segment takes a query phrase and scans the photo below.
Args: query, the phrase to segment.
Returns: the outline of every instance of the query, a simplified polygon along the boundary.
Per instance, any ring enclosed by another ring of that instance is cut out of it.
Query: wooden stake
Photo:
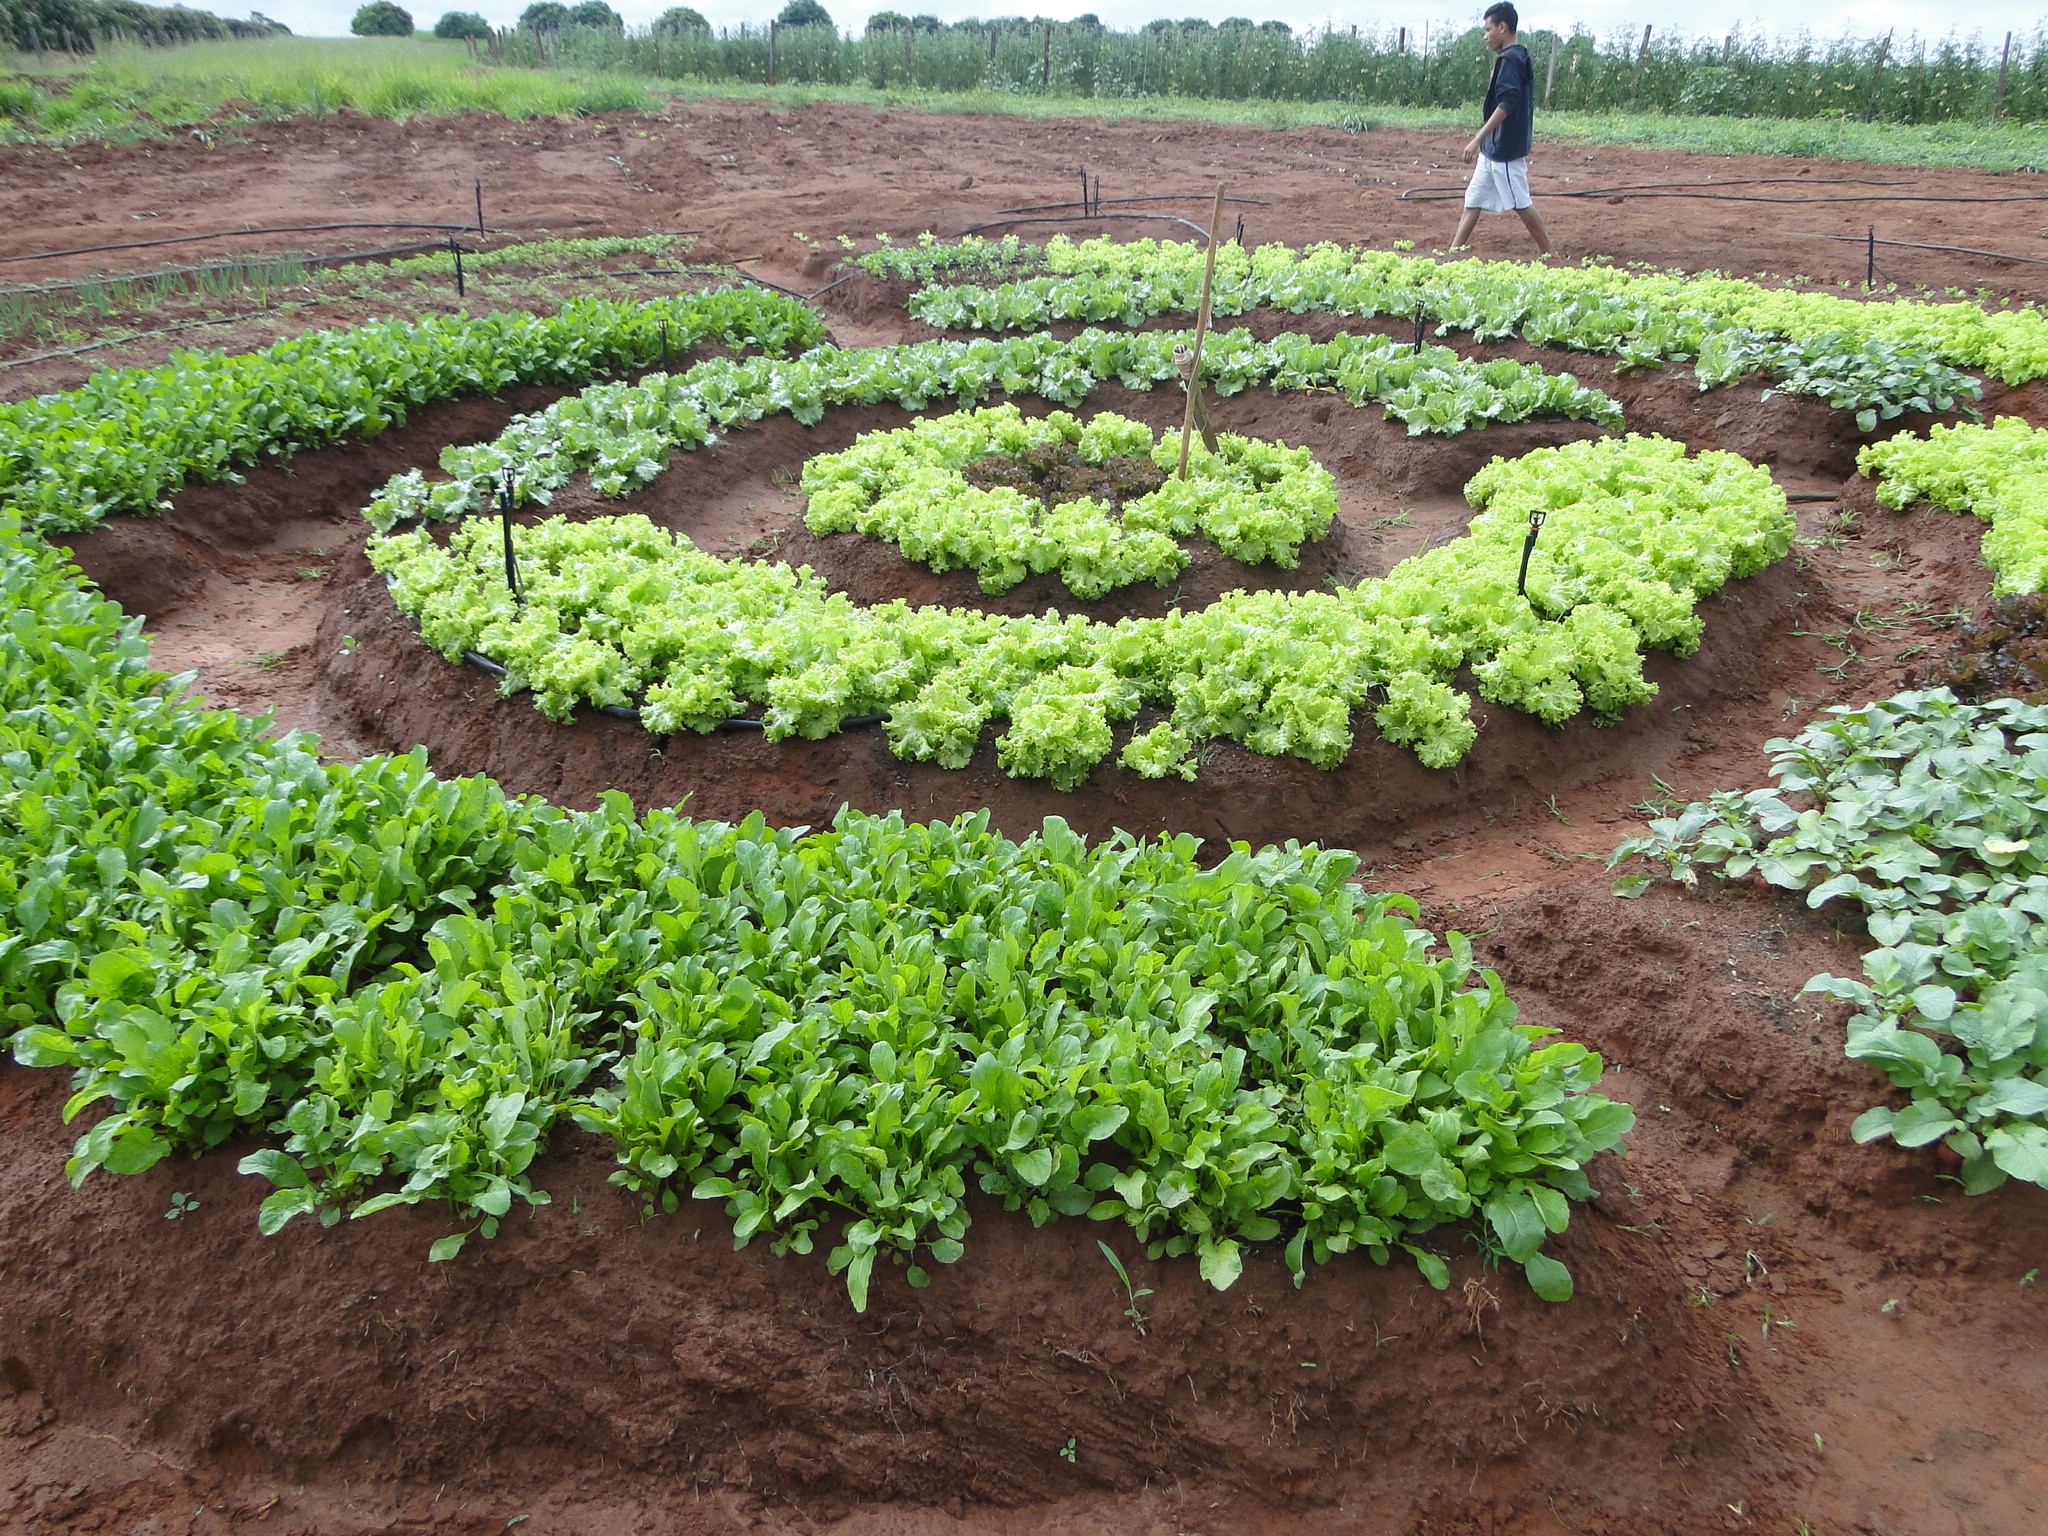
[[[1882,43],[1874,68],[1872,81],[1863,120],[1869,121],[1873,118],[1876,110],[1882,74],[1887,58],[1893,34],[1888,32]]]
[[[2005,37],[1991,123],[1996,124],[2002,119],[2007,86],[2012,36],[2009,30]]]
[[[1646,24],[1644,31],[1632,80],[1629,96],[1631,106],[1636,102],[1642,76],[1646,66],[1652,30],[1651,25]]]
[[[1200,386],[1201,355],[1210,317],[1213,280],[1217,248],[1220,241],[1225,197],[1225,185],[1219,181],[1216,189],[1188,381],[1188,398],[1185,412],[1177,478],[1187,480],[1191,441],[1196,419],[1196,393]]]
[[[1559,49],[1559,39],[1554,33],[1547,66],[1543,100],[1543,107],[1546,112],[1551,109],[1554,82]]]

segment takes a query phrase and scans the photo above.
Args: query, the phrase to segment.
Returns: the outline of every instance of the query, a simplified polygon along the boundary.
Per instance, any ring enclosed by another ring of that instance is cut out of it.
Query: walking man
[[[1455,250],[1467,246],[1480,213],[1516,212],[1543,255],[1553,254],[1553,244],[1542,219],[1532,206],[1528,182],[1528,158],[1532,143],[1535,74],[1528,50],[1517,40],[1519,16],[1513,4],[1500,0],[1483,13],[1485,43],[1496,55],[1482,110],[1487,114],[1480,130],[1464,147],[1464,155],[1477,158],[1452,246]]]

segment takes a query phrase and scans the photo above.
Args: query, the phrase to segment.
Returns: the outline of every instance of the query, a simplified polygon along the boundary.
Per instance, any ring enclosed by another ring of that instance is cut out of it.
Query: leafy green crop
[[[1219,247],[1214,312],[1234,316],[1258,307],[1359,316],[1427,314],[1443,330],[1465,330],[1484,340],[1518,334],[1527,342],[1613,354],[1630,367],[1697,358],[1702,389],[1760,371],[1788,392],[1817,395],[1839,407],[1891,417],[1906,409],[1943,409],[1939,401],[1976,399],[1981,387],[1957,368],[1980,366],[2012,384],[2048,375],[2048,316],[2033,308],[1992,312],[1967,303],[1870,302],[1774,289],[1712,273],[1698,276],[1471,260],[1442,262],[1327,244],[1297,250],[1273,243],[1249,252],[1235,246]],[[1058,320],[1138,324],[1158,315],[1193,311],[1200,291],[1203,255],[1192,243],[1055,239],[1044,248],[1049,275],[981,285],[926,286],[909,301],[913,317],[949,329],[1033,330]]]
[[[1935,426],[1924,439],[1902,436],[1865,447],[1858,456],[1858,468],[1865,474],[1884,477],[1876,496],[1882,504],[1899,509],[1925,499],[1954,512],[1973,512],[1991,525],[1982,545],[1983,558],[1997,574],[1996,590],[2004,595],[2048,590],[2048,434],[2016,416],[2004,416],[1987,425]]]
[[[1477,737],[1467,698],[1450,685],[1469,666],[1486,697],[1560,724],[1587,707],[1607,718],[1655,694],[1641,669],[1646,646],[1688,655],[1699,643],[1698,598],[1785,555],[1793,532],[1784,496],[1765,471],[1725,452],[1689,456],[1677,442],[1638,436],[1570,444],[1491,464],[1469,483],[1467,497],[1485,508],[1466,536],[1403,562],[1390,574],[1341,591],[1233,593],[1202,610],[1107,625],[1055,614],[1016,618],[896,603],[861,608],[808,572],[773,563],[718,561],[638,516],[543,522],[514,531],[526,602],[506,590],[497,528],[472,518],[443,543],[424,530],[372,540],[368,552],[430,644],[452,660],[475,650],[506,665],[505,692],[531,689],[542,712],[566,719],[578,703],[637,704],[650,731],[707,730],[757,704],[770,739],[831,735],[848,716],[884,714],[898,756],[964,768],[988,722],[1007,715],[997,754],[1008,770],[1071,788],[1114,750],[1114,728],[1150,703],[1169,709],[1176,734],[1128,744],[1127,765],[1150,776],[1189,772],[1188,746],[1219,737],[1333,768],[1351,750],[1353,711],[1370,707],[1381,732],[1435,768],[1456,764]],[[1541,509],[1549,520],[1529,567],[1526,598],[1515,590],[1529,514]]]
[[[1164,584],[1186,567],[1188,556],[1176,540],[1200,531],[1232,559],[1294,568],[1302,542],[1322,536],[1337,516],[1335,479],[1302,449],[1222,433],[1216,455],[1194,442],[1186,481],[1171,479],[1118,508],[1090,496],[1045,503],[1015,488],[971,485],[963,473],[993,454],[1014,456],[1048,445],[1071,446],[1084,466],[1137,455],[1172,469],[1181,449],[1177,432],[1157,438],[1146,425],[1105,411],[1082,423],[1065,411],[1027,420],[1012,404],[922,419],[906,429],[866,434],[847,451],[811,458],[803,472],[808,527],[817,535],[854,531],[883,537],[937,571],[971,567],[988,593],[1006,591],[1031,573],[1056,571],[1075,596],[1092,599],[1142,579]]]
[[[221,480],[268,455],[375,433],[402,422],[411,408],[462,395],[490,395],[514,383],[582,383],[597,374],[654,363],[662,354],[664,325],[675,350],[708,338],[774,352],[815,344],[824,334],[815,314],[795,300],[755,288],[729,288],[642,303],[579,300],[552,317],[514,313],[373,322],[347,332],[310,332],[254,354],[180,353],[162,367],[101,372],[79,390],[0,405],[0,506],[40,531],[78,531],[115,512],[154,513],[186,479]]]
[[[1192,837],[1088,844],[1055,819],[1022,843],[991,833],[985,814],[929,826],[847,812],[823,833],[635,814],[620,794],[581,814],[507,796],[487,779],[437,780],[421,755],[322,765],[305,742],[167,691],[133,622],[86,592],[54,553],[0,521],[0,978],[0,1012],[19,1063],[74,1073],[67,1117],[101,1111],[76,1144],[70,1176],[145,1170],[173,1151],[259,1134],[276,1140],[241,1163],[273,1184],[259,1225],[368,1216],[395,1205],[450,1201],[458,1222],[436,1259],[546,1194],[530,1182],[535,1156],[566,1117],[618,1143],[618,1182],[667,1207],[686,1194],[723,1203],[738,1237],[805,1252],[821,1240],[861,1306],[876,1262],[949,1262],[961,1253],[969,1180],[1040,1221],[1080,1213],[1127,1222],[1155,1255],[1194,1253],[1211,1284],[1231,1284],[1251,1243],[1279,1242],[1295,1275],[1335,1254],[1409,1252],[1439,1287],[1447,1270],[1421,1239],[1444,1221],[1472,1219],[1545,1297],[1568,1297],[1571,1278],[1541,1247],[1589,1190],[1586,1160],[1619,1144],[1633,1116],[1596,1093],[1599,1057],[1528,1024],[1457,934],[1438,949],[1404,898],[1362,895],[1348,854],[1241,847],[1204,869]]]
[[[1641,854],[1689,885],[1702,867],[1806,893],[1809,907],[1842,898],[1861,904],[1877,948],[1862,957],[1863,980],[1816,976],[1806,988],[1854,1003],[1846,1052],[1879,1067],[1912,1097],[1908,1107],[1874,1106],[1854,1123],[1859,1142],[1889,1137],[1910,1148],[1940,1140],[1961,1157],[1964,1189],[1981,1193],[2012,1177],[2048,1186],[2048,710],[2005,699],[1970,706],[1943,689],[1908,693],[1860,708],[1839,708],[1795,738],[1767,743],[1778,788],[1720,793],[1651,824],[1648,834],[1620,845],[1613,861]],[[1635,874],[1616,887],[1621,894],[1639,894],[1649,877]]]
[[[1192,339],[1188,333],[1086,331],[1064,342],[1047,333],[1003,340],[946,341],[857,349],[820,346],[796,358],[710,359],[679,375],[653,374],[634,384],[596,385],[539,413],[516,418],[493,443],[450,447],[439,458],[449,480],[431,483],[417,470],[395,477],[365,513],[379,530],[414,518],[452,519],[495,507],[501,477],[510,470],[518,502],[543,504],[576,473],[584,471],[599,494],[618,497],[654,479],[675,449],[693,449],[712,439],[714,428],[738,426],[782,411],[810,426],[831,406],[893,403],[918,413],[940,398],[975,406],[995,393],[1032,394],[1071,408],[1109,379],[1140,390],[1180,378],[1173,348]],[[1357,404],[1373,398],[1414,432],[1460,432],[1477,422],[1557,415],[1620,426],[1622,414],[1614,399],[1573,379],[1507,360],[1467,365],[1446,347],[1416,352],[1378,337],[1338,336],[1323,344],[1295,334],[1260,342],[1247,329],[1210,334],[1201,357],[1205,383],[1227,397],[1263,381],[1277,390],[1335,389]]]

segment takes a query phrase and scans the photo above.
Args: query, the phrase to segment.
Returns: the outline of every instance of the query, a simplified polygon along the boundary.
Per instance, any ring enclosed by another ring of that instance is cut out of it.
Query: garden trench
[[[1840,1014],[1797,994],[1808,975],[1853,968],[1862,935],[1750,889],[1613,902],[1600,859],[1638,824],[1637,801],[1761,780],[1760,747],[1829,704],[1891,691],[1939,629],[1858,627],[1871,614],[1981,607],[1988,588],[1968,519],[1876,511],[1849,472],[1856,439],[1818,407],[1656,375],[1617,380],[1596,360],[1507,348],[1615,392],[1632,424],[1768,461],[1788,490],[1846,500],[1803,503],[1795,557],[1705,603],[1706,642],[1689,661],[1651,660],[1660,695],[1605,731],[1579,720],[1556,732],[1495,707],[1458,775],[1430,774],[1370,735],[1335,773],[1219,747],[1192,786],[1156,786],[1104,767],[1072,795],[1002,777],[988,747],[960,774],[896,762],[875,730],[776,745],[742,734],[655,741],[629,723],[586,715],[564,729],[425,650],[362,560],[359,508],[387,475],[547,397],[435,407],[398,432],[181,495],[161,522],[121,522],[75,543],[82,564],[208,697],[314,729],[341,755],[426,744],[436,765],[582,805],[608,786],[704,814],[818,823],[842,802],[925,817],[985,806],[1013,833],[1054,812],[1082,827],[1350,844],[1379,888],[1414,891],[1432,925],[1471,932],[1526,1014],[1601,1049],[1641,1124],[1559,1247],[1580,1280],[1574,1303],[1548,1307],[1466,1248],[1439,1294],[1407,1267],[1338,1261],[1295,1290],[1270,1254],[1219,1296],[1184,1263],[1123,1256],[1147,1297],[1142,1336],[1086,1222],[1043,1229],[981,1204],[962,1260],[915,1293],[892,1274],[860,1317],[818,1260],[733,1250],[714,1205],[649,1219],[607,1184],[604,1151],[565,1129],[536,1173],[555,1201],[451,1265],[422,1262],[441,1225],[426,1213],[257,1237],[258,1184],[232,1172],[238,1148],[68,1190],[57,1076],[0,1067],[0,1435],[0,1530],[451,1530],[725,1530],[754,1525],[848,1529],[1678,1533],[1756,1530],[2015,1533],[2037,1529],[2048,1495],[2024,1410],[2048,1406],[2037,1289],[2018,1282],[2048,1256],[2048,1217],[2023,1188],[1955,1199],[1924,1156],[1852,1144],[1846,1126],[1877,1086],[1840,1052]],[[1371,411],[1256,391],[1218,403],[1217,425],[1309,443],[1341,479],[1341,524],[1281,585],[1356,579],[1463,528],[1462,481],[1490,457],[1588,434],[1562,423],[1415,440]],[[1034,609],[1056,594],[1029,584],[998,600],[852,539],[812,540],[782,482],[803,458],[905,417],[878,408],[742,429],[621,504],[570,492],[556,511],[640,510],[724,553],[799,560],[858,593]],[[1260,578],[1207,555],[1188,571],[1184,605]],[[1106,388],[1088,402],[1165,425],[1174,400]],[[852,293],[848,339],[885,340]],[[2037,392],[2006,403],[2043,421]],[[200,1205],[167,1222],[176,1191]]]

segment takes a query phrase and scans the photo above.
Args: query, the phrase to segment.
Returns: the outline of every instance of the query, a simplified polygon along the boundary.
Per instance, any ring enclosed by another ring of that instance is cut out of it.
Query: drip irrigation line
[[[170,277],[204,273],[255,272],[288,264],[313,267],[447,250],[445,242],[431,241],[367,251],[272,257],[159,270],[133,274],[119,274],[51,284],[0,289],[0,298],[60,294],[88,287],[146,283]]]
[[[15,368],[31,364],[70,356],[132,341],[170,334],[198,327],[225,324],[253,318],[264,311],[256,311],[191,321],[175,325],[92,342],[80,346],[38,354],[23,358],[0,361],[0,370]]]
[[[1134,196],[1111,198],[1091,197],[1085,206],[1091,208],[1166,201],[1197,201],[1206,199],[1210,194],[1190,193]],[[1084,206],[1075,200],[1050,204],[1022,206],[995,210],[997,214],[1016,214],[1053,211]],[[1226,197],[1225,203],[1258,206],[1272,206],[1271,200],[1246,197]]]
[[[765,278],[749,273],[740,274],[751,282],[778,292],[802,302],[806,300],[806,295]],[[757,256],[753,257],[735,259],[732,264],[736,269],[744,262],[760,261],[766,258]]]
[[[1845,196],[1784,197],[1711,191],[1703,186],[1692,190],[1604,188],[1573,189],[1537,188],[1535,193],[1547,198],[1637,197],[1641,198],[1718,201],[1787,206],[1897,202],[1960,204],[2048,203],[2048,193],[2023,195],[1853,193]],[[1464,187],[1421,187],[1400,191],[1396,200],[1422,202],[1444,201],[1464,196]]]
[[[2048,258],[2027,256],[1959,246],[1878,238],[1804,231],[1787,232],[1797,237],[1814,238],[1865,245],[1871,244],[1901,248],[1971,255],[2012,262],[2048,265]]]
[[[7,256],[0,256],[0,263],[44,260],[111,251],[151,248],[174,244],[251,236],[365,229],[397,229],[430,230],[445,234],[471,232],[473,225],[395,221],[369,221],[255,228],[221,231]]]
[[[1134,213],[1111,213],[1106,215],[1032,216],[997,219],[964,229],[951,238],[957,239],[986,230],[1017,224],[1040,223],[1100,223],[1110,220],[1131,220],[1174,223],[1193,231],[1206,243],[1209,232],[1192,221],[1177,215]]]
[[[1787,502],[1816,503],[1841,501],[1840,493],[1805,492],[1807,493],[1787,493]]]

